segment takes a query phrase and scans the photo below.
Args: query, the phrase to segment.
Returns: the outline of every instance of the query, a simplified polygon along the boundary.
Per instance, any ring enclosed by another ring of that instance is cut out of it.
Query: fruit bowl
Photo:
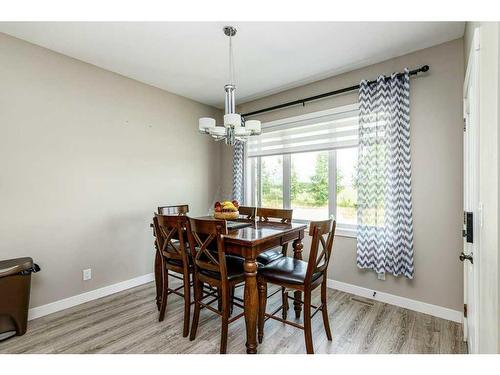
[[[214,208],[214,218],[218,219],[231,220],[237,219],[239,216],[239,210],[238,212],[239,205],[238,201],[235,200],[231,201],[216,202]]]
[[[214,214],[214,218],[218,219],[231,220],[237,219],[239,216],[239,212],[237,211],[233,211],[229,212],[215,212]]]

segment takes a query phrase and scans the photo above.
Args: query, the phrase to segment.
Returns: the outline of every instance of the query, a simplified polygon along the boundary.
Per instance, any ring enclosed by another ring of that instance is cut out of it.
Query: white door
[[[464,163],[464,235],[463,250],[459,259],[463,261],[464,273],[464,338],[467,342],[469,353],[478,353],[478,318],[479,284],[478,256],[479,246],[479,220],[480,216],[479,195],[479,79],[479,29],[476,29],[470,53],[464,86],[464,136],[463,141]]]

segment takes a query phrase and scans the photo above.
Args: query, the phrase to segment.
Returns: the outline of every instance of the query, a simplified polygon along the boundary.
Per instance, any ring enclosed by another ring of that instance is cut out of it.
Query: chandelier
[[[234,68],[232,44],[232,37],[236,34],[237,30],[232,26],[225,26],[223,29],[224,34],[229,37],[229,83],[224,86],[225,94],[225,112],[223,126],[216,126],[216,119],[205,117],[199,118],[199,129],[200,133],[210,135],[217,141],[224,140],[227,145],[234,145],[236,141],[240,141],[245,142],[249,136],[259,135],[261,132],[261,122],[257,120],[242,120],[241,114],[235,113],[235,91],[236,87],[234,83]]]

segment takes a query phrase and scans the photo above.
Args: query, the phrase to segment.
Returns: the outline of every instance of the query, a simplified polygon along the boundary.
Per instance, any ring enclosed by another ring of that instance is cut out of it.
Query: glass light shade
[[[248,136],[252,133],[250,131],[243,127],[237,127],[239,128],[235,128],[234,132],[235,136]]]
[[[208,129],[213,128],[216,126],[216,122],[215,119],[206,117],[203,117],[199,119],[199,130],[201,131],[205,131]]]
[[[241,127],[241,114],[231,113],[229,114],[225,114],[224,117],[224,126],[229,127]]]
[[[261,122],[258,120],[247,120],[245,123],[245,128],[255,134],[260,134],[261,130]]]
[[[216,136],[224,136],[226,135],[226,131],[225,127],[221,126],[216,126],[214,127],[209,129],[210,134]]]

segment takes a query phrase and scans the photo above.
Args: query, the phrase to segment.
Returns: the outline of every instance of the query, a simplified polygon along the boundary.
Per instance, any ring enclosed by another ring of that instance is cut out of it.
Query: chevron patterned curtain
[[[233,148],[233,174],[232,195],[232,199],[237,199],[241,204],[243,201],[243,177],[244,147],[244,143],[237,140]]]
[[[360,106],[359,123],[358,179],[358,210],[357,267],[371,269],[380,274],[387,272],[397,276],[402,275],[412,280],[414,272],[411,173],[409,97],[409,74],[406,68],[405,73],[399,76],[394,74],[389,78],[379,77],[376,83],[370,84],[366,81],[360,82],[359,99]]]

